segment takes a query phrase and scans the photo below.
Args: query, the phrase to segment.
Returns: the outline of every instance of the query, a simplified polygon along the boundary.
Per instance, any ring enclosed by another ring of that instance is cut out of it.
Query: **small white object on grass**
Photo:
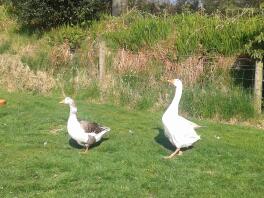
[[[46,141],[43,143],[44,147],[46,146],[48,142]]]
[[[217,139],[220,139],[220,137],[215,135],[216,140]]]
[[[131,130],[129,130],[129,133],[131,134],[135,133]]]

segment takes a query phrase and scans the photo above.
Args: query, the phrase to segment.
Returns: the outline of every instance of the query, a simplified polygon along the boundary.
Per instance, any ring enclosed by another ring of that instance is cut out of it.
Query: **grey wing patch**
[[[80,121],[80,124],[82,128],[83,128],[86,133],[99,133],[103,130],[97,123],[93,123],[86,121]]]

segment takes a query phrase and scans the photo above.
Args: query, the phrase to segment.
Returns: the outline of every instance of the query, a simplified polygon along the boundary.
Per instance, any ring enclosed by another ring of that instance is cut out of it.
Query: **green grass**
[[[233,118],[236,118],[240,120],[244,120],[252,118],[256,115],[254,110],[252,94],[248,90],[248,92],[244,90],[240,87],[233,87],[229,90],[221,91],[220,89],[213,86],[212,87],[208,86],[209,87],[201,88],[196,87],[185,89],[182,99],[182,110],[189,113],[192,117],[215,118],[219,118],[229,120]]]
[[[11,43],[10,41],[5,41],[2,43],[0,43],[0,54],[2,54],[6,52],[10,49]]]
[[[147,18],[136,21],[127,29],[124,29],[120,31],[112,32],[105,35],[105,38],[109,40],[110,44],[112,44],[112,47],[119,47],[132,50],[132,51],[136,51],[140,49],[145,46],[149,47],[154,45],[155,43],[159,41],[167,38],[171,30],[171,29],[172,24],[168,23],[170,22],[162,19],[156,18]]]
[[[120,48],[125,48],[133,51],[137,51],[143,48],[153,48],[158,43],[165,48],[173,44],[173,52],[179,55],[188,55],[198,53],[202,50],[206,52],[227,55],[231,55],[243,52],[245,45],[256,35],[260,33],[264,27],[263,24],[263,18],[261,15],[252,17],[244,17],[238,16],[232,17],[228,17],[217,15],[201,15],[198,13],[186,13],[159,17],[150,15],[142,16],[142,13],[138,12],[132,12],[122,17],[122,24],[120,19],[113,20],[110,22],[119,28],[108,30],[104,28],[98,28],[100,25],[104,27],[105,21],[98,22],[99,24],[93,28],[102,33],[111,47]],[[108,17],[106,20],[110,20]]]
[[[263,149],[264,131],[251,128],[236,126],[232,126],[203,121],[198,123],[207,126],[197,131],[202,138],[193,148],[186,151],[183,156],[167,161],[161,158],[171,153],[171,147],[163,134],[161,120],[162,112],[153,112],[129,110],[111,105],[92,104],[87,102],[83,99],[77,102],[80,117],[100,122],[112,129],[100,145],[92,148],[87,154],[80,154],[81,149],[73,147],[69,144],[69,138],[66,131],[66,123],[69,111],[68,107],[59,105],[58,101],[62,98],[54,96],[46,97],[17,93],[12,94],[0,91],[1,98],[5,98],[8,102],[6,106],[0,108],[0,143],[1,147],[0,154],[0,197],[137,197],[262,197],[264,190],[264,173],[263,168],[264,162]],[[55,129],[63,129],[56,132],[51,131]],[[44,147],[44,142],[48,143]]]

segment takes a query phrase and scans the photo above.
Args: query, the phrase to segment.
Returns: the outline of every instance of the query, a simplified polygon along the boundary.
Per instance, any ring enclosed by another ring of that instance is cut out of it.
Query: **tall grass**
[[[260,31],[264,26],[262,22],[263,19],[260,17],[244,18],[223,18],[216,15],[214,16],[201,15],[197,14],[186,15],[182,14],[183,15],[176,15],[173,19],[177,30],[176,31],[177,39],[175,39],[175,47],[178,54],[188,55],[196,52],[196,50],[203,49],[209,52],[219,53],[225,55],[229,55],[238,53],[242,52],[244,46],[255,33]]]
[[[182,104],[181,110],[184,112],[188,112],[192,117],[208,118],[223,119],[228,120],[232,118],[243,119],[241,120],[252,118],[255,114],[254,109],[252,104],[252,100],[251,93],[244,90],[240,87],[234,87],[224,92],[223,91],[212,86],[208,86],[203,88],[195,87],[191,89],[187,88],[184,92],[181,104]]]
[[[158,17],[149,15],[134,21],[130,22],[129,26],[120,26],[117,28],[105,33],[105,37],[112,46],[126,48],[135,51],[143,47],[153,47],[160,41],[165,40],[169,37],[169,42],[173,42],[176,52],[181,55],[189,55],[195,53],[200,50],[228,55],[239,53],[244,47],[244,46],[254,34],[258,33],[264,28],[263,19],[261,16],[249,17],[236,17],[230,18],[218,15],[209,16],[193,13],[191,14],[179,14],[174,16]],[[124,16],[124,20],[130,16]]]
[[[3,43],[0,43],[0,54],[2,54],[9,51],[9,50],[11,46],[11,42],[9,41],[3,41]]]
[[[128,29],[124,29],[120,31],[107,33],[105,36],[113,47],[120,47],[132,50],[132,51],[136,51],[140,49],[145,46],[152,46],[157,42],[162,39],[166,39],[171,31],[171,24],[161,18],[144,18],[139,21],[135,21]]]

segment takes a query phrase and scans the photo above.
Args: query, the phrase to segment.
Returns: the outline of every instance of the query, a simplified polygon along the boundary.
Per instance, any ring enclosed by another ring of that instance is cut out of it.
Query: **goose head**
[[[71,106],[75,106],[74,100],[72,98],[68,97],[65,98],[65,99],[58,103],[63,104],[67,104]]]
[[[69,105],[70,109],[70,112],[74,114],[78,113],[77,112],[77,108],[73,99],[69,97],[66,97],[65,99],[58,103],[63,104]]]
[[[172,84],[177,88],[182,87],[182,81],[178,79],[172,79],[167,81]]]

